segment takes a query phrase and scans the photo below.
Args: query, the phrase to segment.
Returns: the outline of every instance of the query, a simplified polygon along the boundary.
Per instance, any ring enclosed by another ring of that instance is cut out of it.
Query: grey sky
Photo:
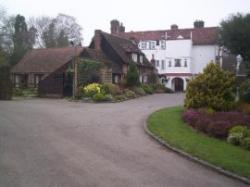
[[[110,20],[115,18],[124,23],[127,31],[168,29],[172,23],[178,24],[179,28],[192,27],[194,20],[199,19],[205,20],[205,26],[217,26],[221,20],[227,18],[230,14],[238,12],[246,13],[250,11],[250,0],[121,0],[72,0],[68,1],[58,0],[0,0],[0,5],[4,7],[9,14],[22,14],[27,18],[31,16],[39,16],[46,15],[54,17],[59,13],[67,14],[75,17],[83,29],[84,45],[88,45],[95,29],[100,29],[110,33]]]

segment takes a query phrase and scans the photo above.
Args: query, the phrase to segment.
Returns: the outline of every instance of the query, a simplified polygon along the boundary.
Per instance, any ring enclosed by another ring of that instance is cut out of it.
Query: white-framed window
[[[150,41],[149,44],[149,49],[154,50],[155,50],[156,46],[156,41]]]
[[[161,63],[161,69],[164,70],[165,68],[165,60],[162,60]]]
[[[170,59],[168,62],[168,67],[171,67],[172,65],[172,63]]]
[[[140,55],[140,63],[143,63],[143,55]]]
[[[132,54],[131,58],[132,56],[132,61],[135,62],[137,62],[138,61],[137,56],[139,56],[135,53],[132,53]]]
[[[184,59],[184,67],[187,67],[187,59]]]
[[[156,60],[156,67],[159,67],[160,65],[160,64],[159,60]]]
[[[161,49],[166,49],[166,41],[165,40],[161,40],[160,43]]]
[[[147,42],[145,41],[141,41],[140,44],[140,49],[147,49]]]
[[[181,59],[175,59],[175,67],[181,67]]]

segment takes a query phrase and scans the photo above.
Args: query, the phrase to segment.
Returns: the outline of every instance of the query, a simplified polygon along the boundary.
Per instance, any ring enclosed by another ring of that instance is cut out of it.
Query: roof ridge
[[[133,31],[125,32],[125,34],[130,33],[138,33],[153,32],[161,32],[172,31],[172,30],[176,31],[177,29],[177,31],[190,30],[207,29],[216,28],[220,28],[217,26],[213,26],[209,27],[195,28],[185,28],[171,29],[157,30],[152,30],[138,31]]]

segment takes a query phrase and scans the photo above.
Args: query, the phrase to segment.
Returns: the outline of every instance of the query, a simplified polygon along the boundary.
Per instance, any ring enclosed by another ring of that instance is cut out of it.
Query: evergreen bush
[[[231,73],[223,70],[216,64],[210,62],[206,67],[201,74],[200,74],[195,78],[189,81],[186,93],[185,104],[185,108],[195,108],[208,107],[213,109],[217,111],[227,111],[233,108],[235,103],[235,96],[233,92],[234,88],[235,78]]]
[[[136,64],[132,63],[129,66],[126,78],[126,82],[127,86],[131,87],[135,86],[139,86],[140,84],[139,78],[139,74]]]
[[[1,65],[0,63],[0,100],[10,100],[12,97],[12,85],[10,77],[11,76],[10,73],[10,66],[6,65],[7,64],[3,64]]]

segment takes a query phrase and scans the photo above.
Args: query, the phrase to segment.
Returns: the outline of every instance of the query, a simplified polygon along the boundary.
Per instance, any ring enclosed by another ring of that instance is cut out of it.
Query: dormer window
[[[136,53],[132,53],[132,56],[131,57],[133,62],[138,62],[137,55]]]
[[[156,46],[156,41],[150,41],[149,44],[149,49],[154,50],[155,50]]]

